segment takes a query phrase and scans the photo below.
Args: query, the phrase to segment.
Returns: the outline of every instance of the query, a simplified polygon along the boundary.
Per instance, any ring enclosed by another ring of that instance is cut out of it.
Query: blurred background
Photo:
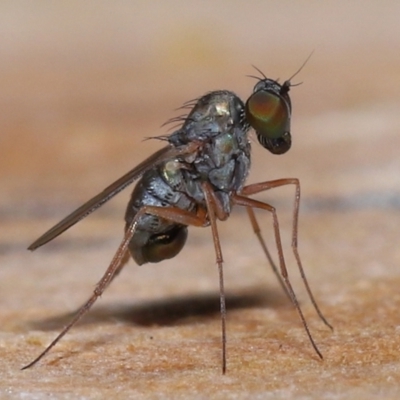
[[[397,0],[367,1],[215,1],[39,1],[35,2],[0,0],[0,240],[2,324],[6,332],[26,332],[30,330],[20,322],[29,317],[73,310],[102,274],[120,238],[129,189],[89,219],[43,250],[31,254],[24,250],[33,240],[68,213],[162,146],[158,141],[144,138],[168,133],[168,127],[161,127],[184,102],[216,89],[231,89],[245,101],[251,92],[255,80],[245,75],[258,75],[253,64],[269,77],[283,81],[294,74],[313,50],[312,58],[292,82],[302,84],[292,88],[292,150],[280,157],[267,154],[254,140],[251,182],[294,176],[301,179],[303,194],[300,231],[300,246],[318,296],[330,306],[349,303],[354,287],[365,290],[377,287],[375,279],[381,279],[383,293],[399,302],[397,291],[387,282],[400,282],[400,252],[398,248],[400,193],[400,23],[400,4]],[[153,265],[130,273],[133,280],[124,282],[110,296],[146,298],[175,291],[175,273],[181,274],[183,293],[216,287],[212,247],[208,231],[192,230],[188,252],[167,263],[164,287],[154,287]],[[243,276],[243,268],[250,268],[255,262],[251,259],[258,246],[249,229],[245,234],[232,228],[244,218],[240,212],[231,221],[221,225],[226,259],[230,259],[232,285],[257,283],[264,270]],[[282,206],[284,237],[289,238],[293,193],[290,188],[263,197]],[[193,269],[184,268],[191,250],[197,255],[203,244],[202,257],[194,256]],[[72,289],[80,296],[78,300],[69,297]],[[261,253],[257,261],[264,262]]]
[[[323,2],[255,1],[247,2],[120,1],[116,2],[44,1],[39,2],[1,1],[0,21],[1,149],[0,166],[3,190],[2,203],[12,196],[14,205],[28,206],[39,187],[46,191],[42,201],[50,201],[47,190],[71,192],[70,183],[84,197],[134,165],[160,144],[152,141],[142,142],[143,137],[165,134],[168,129],[160,127],[183,102],[215,89],[230,89],[246,100],[255,81],[245,76],[257,74],[252,65],[258,66],[268,77],[286,79],[294,73],[314,49],[314,53],[307,65],[293,81],[304,83],[293,89],[293,150],[282,158],[262,154],[264,161],[254,161],[255,171],[260,164],[266,180],[287,173],[284,166],[296,159],[296,171],[307,186],[324,167],[325,173],[318,186],[344,196],[349,194],[345,187],[338,186],[337,179],[352,179],[356,171],[346,167],[359,162],[365,169],[365,181],[355,183],[358,189],[393,189],[400,161],[396,160],[397,107],[399,99],[400,29],[398,25],[399,6],[397,1],[367,2]],[[330,143],[330,158],[312,151],[312,159],[297,160],[302,151],[320,146],[321,142]],[[375,149],[384,136],[387,144],[381,164],[377,165]],[[347,171],[333,171],[344,162]]]

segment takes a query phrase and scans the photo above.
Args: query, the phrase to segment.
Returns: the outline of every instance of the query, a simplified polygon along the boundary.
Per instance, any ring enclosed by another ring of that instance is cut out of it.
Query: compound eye
[[[257,136],[261,136],[268,140],[281,138],[286,133],[290,132],[290,107],[283,97],[275,93],[263,90],[261,90],[252,94],[246,102],[246,117],[248,122],[256,132]]]

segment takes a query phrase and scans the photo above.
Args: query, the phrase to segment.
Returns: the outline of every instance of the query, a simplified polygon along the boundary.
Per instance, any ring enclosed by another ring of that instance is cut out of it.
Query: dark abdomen
[[[140,265],[150,262],[154,263],[175,257],[182,249],[187,239],[187,226],[176,224],[153,215],[145,214],[138,218],[137,225],[135,232],[129,244],[129,250],[132,257],[138,265]],[[165,176],[165,164],[160,167],[152,169],[146,172],[137,184],[133,191],[126,211],[125,218],[126,223],[125,230],[130,225],[139,210],[145,206],[168,207],[174,207],[190,211],[195,209],[195,202],[184,193],[180,192],[178,187],[180,171],[176,171],[175,175],[172,180],[170,172],[168,176]],[[174,187],[170,186],[173,182]]]

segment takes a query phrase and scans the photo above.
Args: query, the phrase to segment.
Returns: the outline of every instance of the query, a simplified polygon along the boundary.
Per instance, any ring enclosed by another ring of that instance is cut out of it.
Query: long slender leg
[[[296,296],[289,279],[284,257],[280,234],[279,224],[277,214],[275,208],[268,204],[236,194],[237,195],[233,195],[233,202],[235,204],[247,207],[262,209],[268,211],[272,214],[275,239],[278,252],[281,273],[289,293],[292,302],[298,312],[303,325],[312,346],[319,357],[323,359],[322,354],[314,341]]]
[[[223,259],[217,226],[217,217],[222,220],[226,219],[226,215],[223,211],[222,206],[216,197],[209,183],[205,182],[202,186],[205,198],[208,214],[208,218],[210,222],[212,233],[216,256],[216,261],[218,268],[219,278],[220,300],[221,327],[222,335],[222,373],[225,374],[226,370],[227,357],[226,352],[226,303],[224,286],[223,265]]]
[[[298,249],[298,226],[300,202],[300,181],[296,178],[284,178],[286,179],[281,179],[258,183],[244,187],[241,194],[245,196],[250,196],[271,189],[291,184],[295,185],[295,197],[293,211],[292,238],[292,242],[291,244],[293,253],[295,257],[302,279],[314,308],[322,322],[333,331],[333,327],[327,320],[321,311],[315,299],[310,287],[305,273],[302,264]]]
[[[95,302],[101,295],[112,280],[115,274],[119,269],[122,260],[127,252],[128,244],[134,233],[136,222],[138,220],[134,220],[127,231],[110,264],[102,278],[97,284],[91,297],[79,309],[75,315],[59,334],[46,348],[41,354],[28,364],[23,367],[22,370],[28,369],[34,365],[44,357],[59,341],[90,309]]]
[[[286,286],[270,253],[267,247],[260,228],[258,223],[254,212],[252,208],[246,207],[253,230],[258,239],[260,244],[269,263],[276,277],[287,297],[291,300],[290,295]]]
[[[217,226],[217,219],[224,221],[230,216],[225,212],[221,203],[217,197],[211,185],[207,182],[202,182],[202,188],[206,204],[207,214],[205,214],[203,209],[200,209],[196,216],[185,211],[178,213],[174,218],[174,222],[179,222],[187,225],[204,226],[211,225],[212,234],[216,257],[216,261],[218,268],[219,280],[220,302],[221,328],[222,346],[222,373],[225,374],[227,361],[226,348],[226,302],[224,286],[223,263],[222,249],[221,248]],[[183,216],[185,220],[179,221],[175,218]]]
[[[41,354],[28,364],[22,368],[23,370],[31,367],[43,358],[76,323],[89,311],[92,306],[105,290],[111,282],[116,274],[121,270],[121,264],[128,250],[128,245],[134,234],[136,229],[137,223],[144,214],[151,214],[169,220],[169,221],[186,225],[203,226],[207,225],[207,220],[205,210],[200,209],[198,213],[194,214],[177,208],[169,207],[165,207],[145,206],[138,212],[126,230],[124,237],[105,273],[97,284],[91,297],[80,307],[75,315],[59,334],[46,348]]]

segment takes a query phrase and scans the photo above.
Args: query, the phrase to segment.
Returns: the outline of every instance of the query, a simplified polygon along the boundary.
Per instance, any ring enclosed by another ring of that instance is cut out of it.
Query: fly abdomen
[[[176,224],[172,222],[151,214],[144,214],[138,220],[134,235],[129,243],[128,247],[132,257],[139,266],[148,262],[153,263],[172,258],[178,254],[182,249],[186,241],[188,235],[186,226]],[[183,179],[179,167],[173,169],[169,162],[157,168],[152,169],[145,173],[138,183],[133,191],[125,216],[126,225],[125,229],[130,225],[139,210],[146,206],[165,207],[174,207],[189,211],[195,208],[195,203],[184,193],[178,190],[181,185],[180,179]]]
[[[133,239],[129,245],[130,252],[137,264],[141,265],[148,262],[152,263],[156,263],[166,259],[169,259],[174,257],[181,251],[185,244],[188,234],[187,226],[173,225],[171,229],[162,233],[151,235],[143,246],[137,247]]]

